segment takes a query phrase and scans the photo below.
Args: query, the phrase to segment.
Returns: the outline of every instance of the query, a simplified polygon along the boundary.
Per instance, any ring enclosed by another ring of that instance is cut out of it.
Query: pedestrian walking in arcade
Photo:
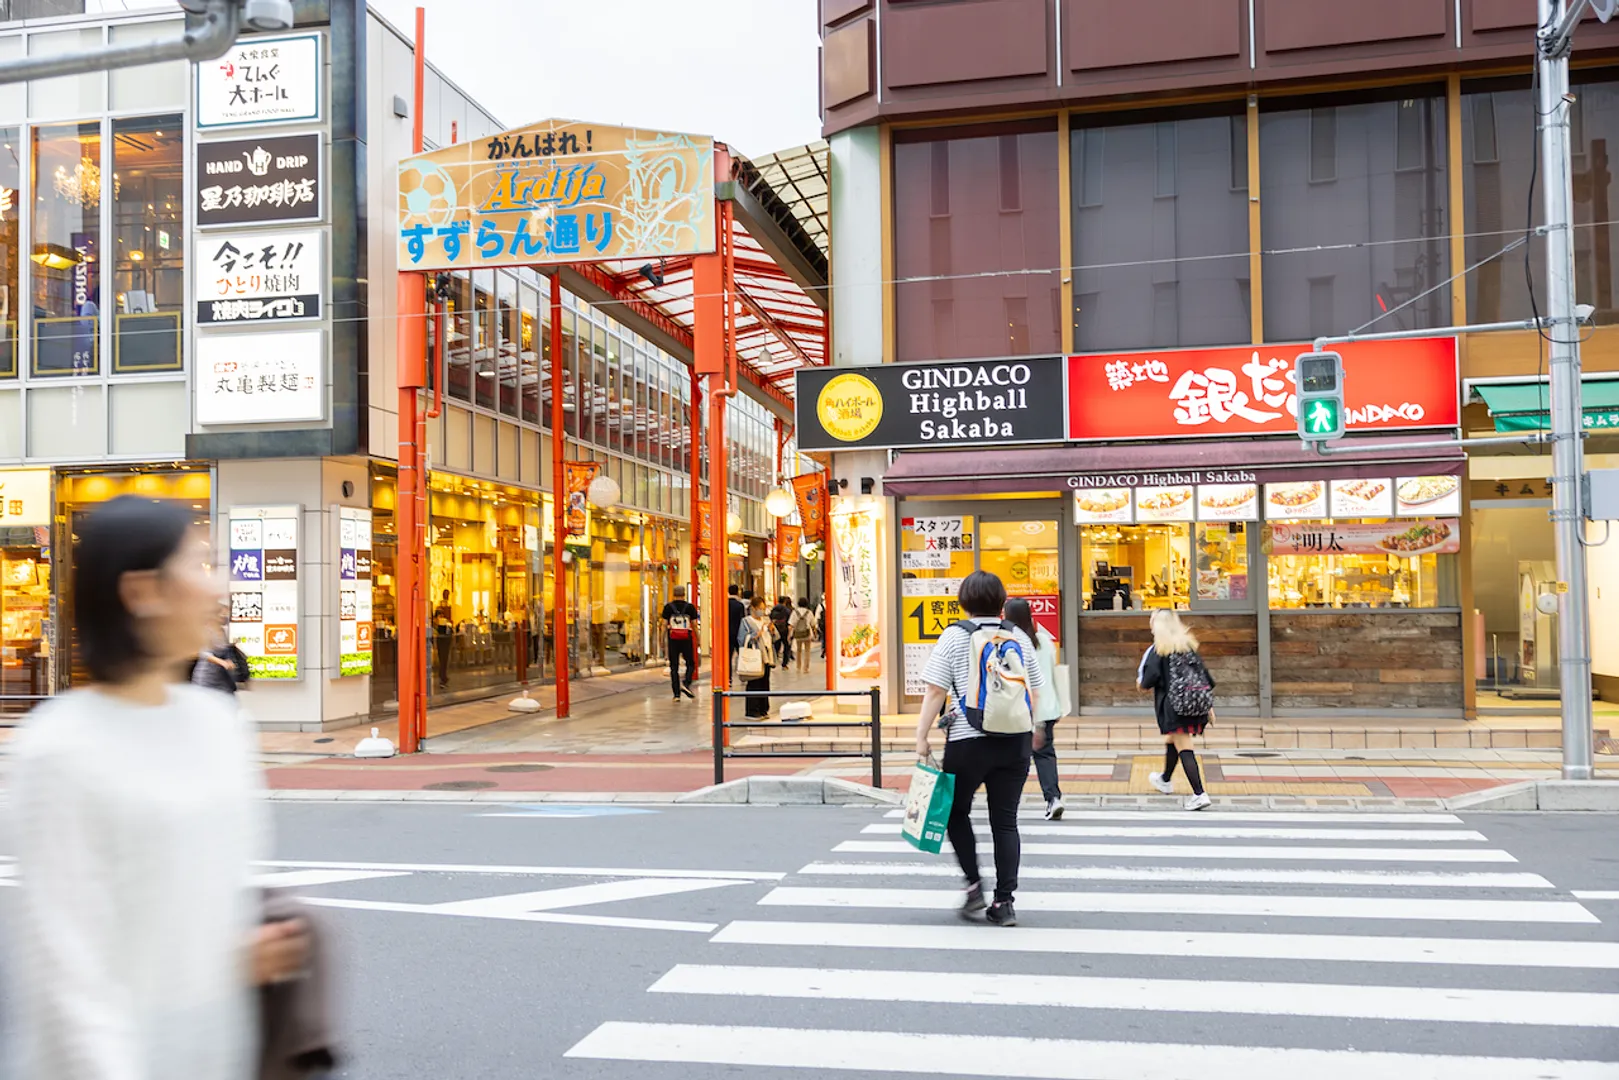
[[[756,595],[752,600],[748,616],[743,620],[738,660],[739,674],[745,679],[744,688],[748,691],[769,691],[771,687],[771,669],[776,659],[776,630],[773,622],[768,616],[765,597]],[[769,717],[771,700],[767,697],[750,697],[746,701],[745,714],[750,720]]]
[[[691,688],[697,673],[697,660],[696,645],[698,638],[700,615],[698,608],[687,599],[684,586],[674,586],[671,599],[660,612],[667,637],[670,677],[674,700],[680,701],[683,697],[696,698]],[[684,678],[680,672],[682,659],[685,665]]]
[[[918,761],[932,758],[931,731],[937,721],[947,730],[942,771],[955,776],[955,793],[946,831],[966,883],[963,918],[986,910],[971,809],[978,787],[985,788],[995,865],[994,901],[986,912],[987,921],[1000,926],[1015,926],[1014,898],[1020,861],[1020,841],[1017,814],[1035,746],[1044,746],[1044,729],[1033,722],[1035,704],[1047,688],[1042,670],[1034,660],[1035,646],[1026,633],[1001,619],[1007,596],[999,576],[978,570],[962,581],[957,600],[968,618],[945,629],[931,651],[922,675],[927,687],[915,737]],[[994,695],[1015,691],[1011,701]]]
[[[817,620],[807,597],[801,597],[792,615],[790,622],[791,635],[797,659],[797,670],[799,674],[808,674],[812,658],[811,646],[816,632]]]
[[[1056,673],[1057,642],[1045,628],[1034,623],[1032,609],[1028,601],[1019,596],[1007,599],[1004,613],[1005,619],[1019,629],[1034,642],[1034,666],[1039,666],[1049,692],[1041,694],[1035,712],[1035,723],[1043,731],[1044,745],[1033,751],[1033,760],[1045,805],[1045,820],[1060,820],[1064,812],[1054,741],[1054,726],[1063,713]]]
[[[1198,642],[1175,611],[1160,608],[1151,615],[1152,645],[1146,650],[1138,671],[1138,687],[1153,690],[1155,715],[1166,745],[1163,771],[1149,774],[1149,781],[1163,794],[1173,794],[1171,779],[1178,761],[1184,771],[1194,793],[1184,803],[1185,810],[1201,810],[1212,804],[1204,788],[1192,741],[1193,737],[1201,736],[1213,717],[1213,690],[1216,683],[1198,652]]]
[[[79,648],[92,682],[49,701],[28,716],[13,746],[12,790],[19,896],[6,927],[14,1014],[8,1026],[12,1076],[32,1078],[184,1077],[188,1080],[251,1080],[257,1073],[258,988],[298,979],[309,959],[309,935],[301,919],[264,923],[261,892],[253,887],[254,862],[271,854],[267,805],[262,801],[256,744],[228,697],[183,680],[214,634],[224,590],[210,567],[207,534],[193,527],[190,510],[124,495],[103,505],[80,527],[72,579]]]

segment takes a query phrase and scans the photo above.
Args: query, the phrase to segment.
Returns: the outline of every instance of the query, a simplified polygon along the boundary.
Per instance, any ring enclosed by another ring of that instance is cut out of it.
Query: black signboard
[[[196,176],[197,222],[200,227],[318,221],[321,216],[321,136],[317,134],[296,135],[198,143]]]
[[[977,446],[1064,441],[1065,433],[1064,361],[1059,356],[986,360],[888,364],[856,368],[811,368],[796,372],[796,426],[801,450]]]

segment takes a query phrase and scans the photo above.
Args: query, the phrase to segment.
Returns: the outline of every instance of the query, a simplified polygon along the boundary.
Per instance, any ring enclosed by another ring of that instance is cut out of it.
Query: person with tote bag
[[[1045,820],[1061,820],[1064,808],[1059,782],[1057,759],[1054,743],[1054,725],[1065,714],[1056,667],[1057,646],[1055,640],[1046,629],[1035,624],[1030,603],[1019,596],[1007,599],[1004,612],[1005,620],[1020,629],[1033,641],[1035,649],[1034,662],[1040,667],[1050,691],[1041,695],[1035,711],[1035,721],[1044,731],[1044,745],[1033,751],[1033,761],[1045,804]]]
[[[771,687],[771,670],[776,656],[775,643],[776,629],[768,615],[764,596],[754,596],[749,613],[744,619],[741,626],[737,659],[737,674],[745,680],[744,689],[748,691],[769,691]],[[746,699],[745,714],[750,719],[767,718],[770,714],[770,699],[766,697],[750,697]]]

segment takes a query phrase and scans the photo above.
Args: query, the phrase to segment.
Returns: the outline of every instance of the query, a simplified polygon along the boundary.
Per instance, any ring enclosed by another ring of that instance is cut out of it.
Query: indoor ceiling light
[[[78,265],[82,260],[75,250],[64,245],[53,243],[43,243],[35,246],[31,259],[39,265],[51,270],[66,270]]]

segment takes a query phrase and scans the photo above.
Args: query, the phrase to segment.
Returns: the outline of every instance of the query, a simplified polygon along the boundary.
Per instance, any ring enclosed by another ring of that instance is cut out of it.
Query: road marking
[[[290,870],[256,875],[253,884],[265,888],[301,888],[355,881],[408,876],[406,872],[398,871],[343,870]]]
[[[1433,888],[1554,889],[1553,883],[1538,874],[1502,872],[1443,872],[1360,870],[1230,869],[1190,866],[1142,866],[1049,867],[1024,865],[1020,869],[1019,880],[1098,881],[1150,881],[1219,884],[1273,884]],[[800,869],[799,875],[888,877],[893,876],[920,876],[959,879],[960,871],[952,864],[931,862],[813,862]],[[987,873],[985,881],[993,880],[993,873]]]
[[[487,917],[555,910],[635,899],[642,899],[749,884],[733,879],[697,880],[632,879],[444,903],[431,905],[443,913]]]
[[[816,947],[835,947],[1069,954],[1133,955],[1368,963],[1446,964],[1478,966],[1619,970],[1619,941],[1541,941],[1140,930],[1107,930],[1068,928],[1021,928],[1015,933],[987,932],[984,927],[828,922],[777,922],[735,921],[722,928],[712,939],[715,943]]]
[[[1212,810],[1194,818],[1182,811],[1108,810],[1081,810],[1070,808],[1064,814],[1064,821],[1078,820],[1126,823],[1137,821],[1205,821],[1215,823],[1238,822],[1289,823],[1309,823],[1314,824],[1336,822],[1363,824],[1461,824],[1461,819],[1454,814],[1440,813],[1344,812],[1320,811],[1236,811]],[[1038,810],[1020,811],[1020,818],[1043,821],[1043,812]],[[904,810],[891,810],[883,816],[892,819],[904,819]],[[987,818],[987,811],[975,808],[974,817]]]
[[[1571,893],[1575,898],[1583,900],[1612,901],[1619,901],[1619,891],[1585,890],[1575,890]]]
[[[1324,839],[1333,840],[1423,842],[1488,841],[1484,834],[1469,830],[1439,830],[1227,827],[1217,825],[1173,827],[1161,826],[1134,827],[1047,825],[1019,825],[1021,835],[1033,836],[1161,839],[1191,837],[1218,839],[1258,839],[1273,840]],[[861,830],[863,834],[899,835],[903,825],[869,824]]]
[[[856,1075],[898,1073],[1062,1080],[1158,1080],[1194,1076],[1204,1080],[1250,1080],[1257,1076],[1307,1076],[1314,1080],[1364,1080],[1369,1076],[1399,1077],[1403,1080],[1547,1080],[1614,1080],[1613,1063],[1282,1048],[1112,1042],[1020,1037],[706,1025],[606,1022],[567,1052],[569,1058],[837,1070]]]
[[[449,864],[379,863],[350,861],[269,860],[256,865],[272,867],[324,869],[393,871],[425,873],[476,874],[508,874],[512,875],[700,879],[731,878],[741,880],[776,881],[787,876],[783,872],[604,867]]]
[[[1027,912],[1195,915],[1199,918],[1233,916],[1479,922],[1515,922],[1561,924],[1593,924],[1601,921],[1578,903],[1566,901],[1534,901],[1307,896],[1238,895],[1173,892],[1061,892],[1053,893],[1019,893],[1017,907]],[[962,893],[952,890],[776,887],[759,901],[761,906],[907,910],[953,910],[961,905]]]
[[[1074,1008],[1461,1023],[1506,1024],[1607,1028],[1619,1027],[1619,994],[1302,983],[1288,984],[925,971],[859,970],[680,964],[661,978],[648,992],[722,996]]]
[[[653,809],[621,806],[547,804],[519,805],[509,810],[479,813],[474,816],[489,818],[552,818],[571,819],[622,816],[659,813]]]
[[[634,929],[644,929],[701,933],[713,933],[718,924],[680,921],[533,912],[518,912],[476,915],[470,912],[441,910],[438,905],[427,905],[317,897],[304,897],[301,902],[320,907],[458,917],[480,917],[526,922]]]
[[[1516,859],[1506,851],[1495,849],[1442,849],[1261,846],[1227,847],[1223,846],[1088,844],[1032,842],[1021,844],[1022,855],[1168,859],[1226,859],[1288,861],[1301,860],[1326,861],[1516,863]],[[889,854],[921,854],[904,841],[851,841],[840,842],[832,851],[839,853]]]
[[[15,876],[17,868],[12,865],[0,865],[0,887],[18,885]]]

